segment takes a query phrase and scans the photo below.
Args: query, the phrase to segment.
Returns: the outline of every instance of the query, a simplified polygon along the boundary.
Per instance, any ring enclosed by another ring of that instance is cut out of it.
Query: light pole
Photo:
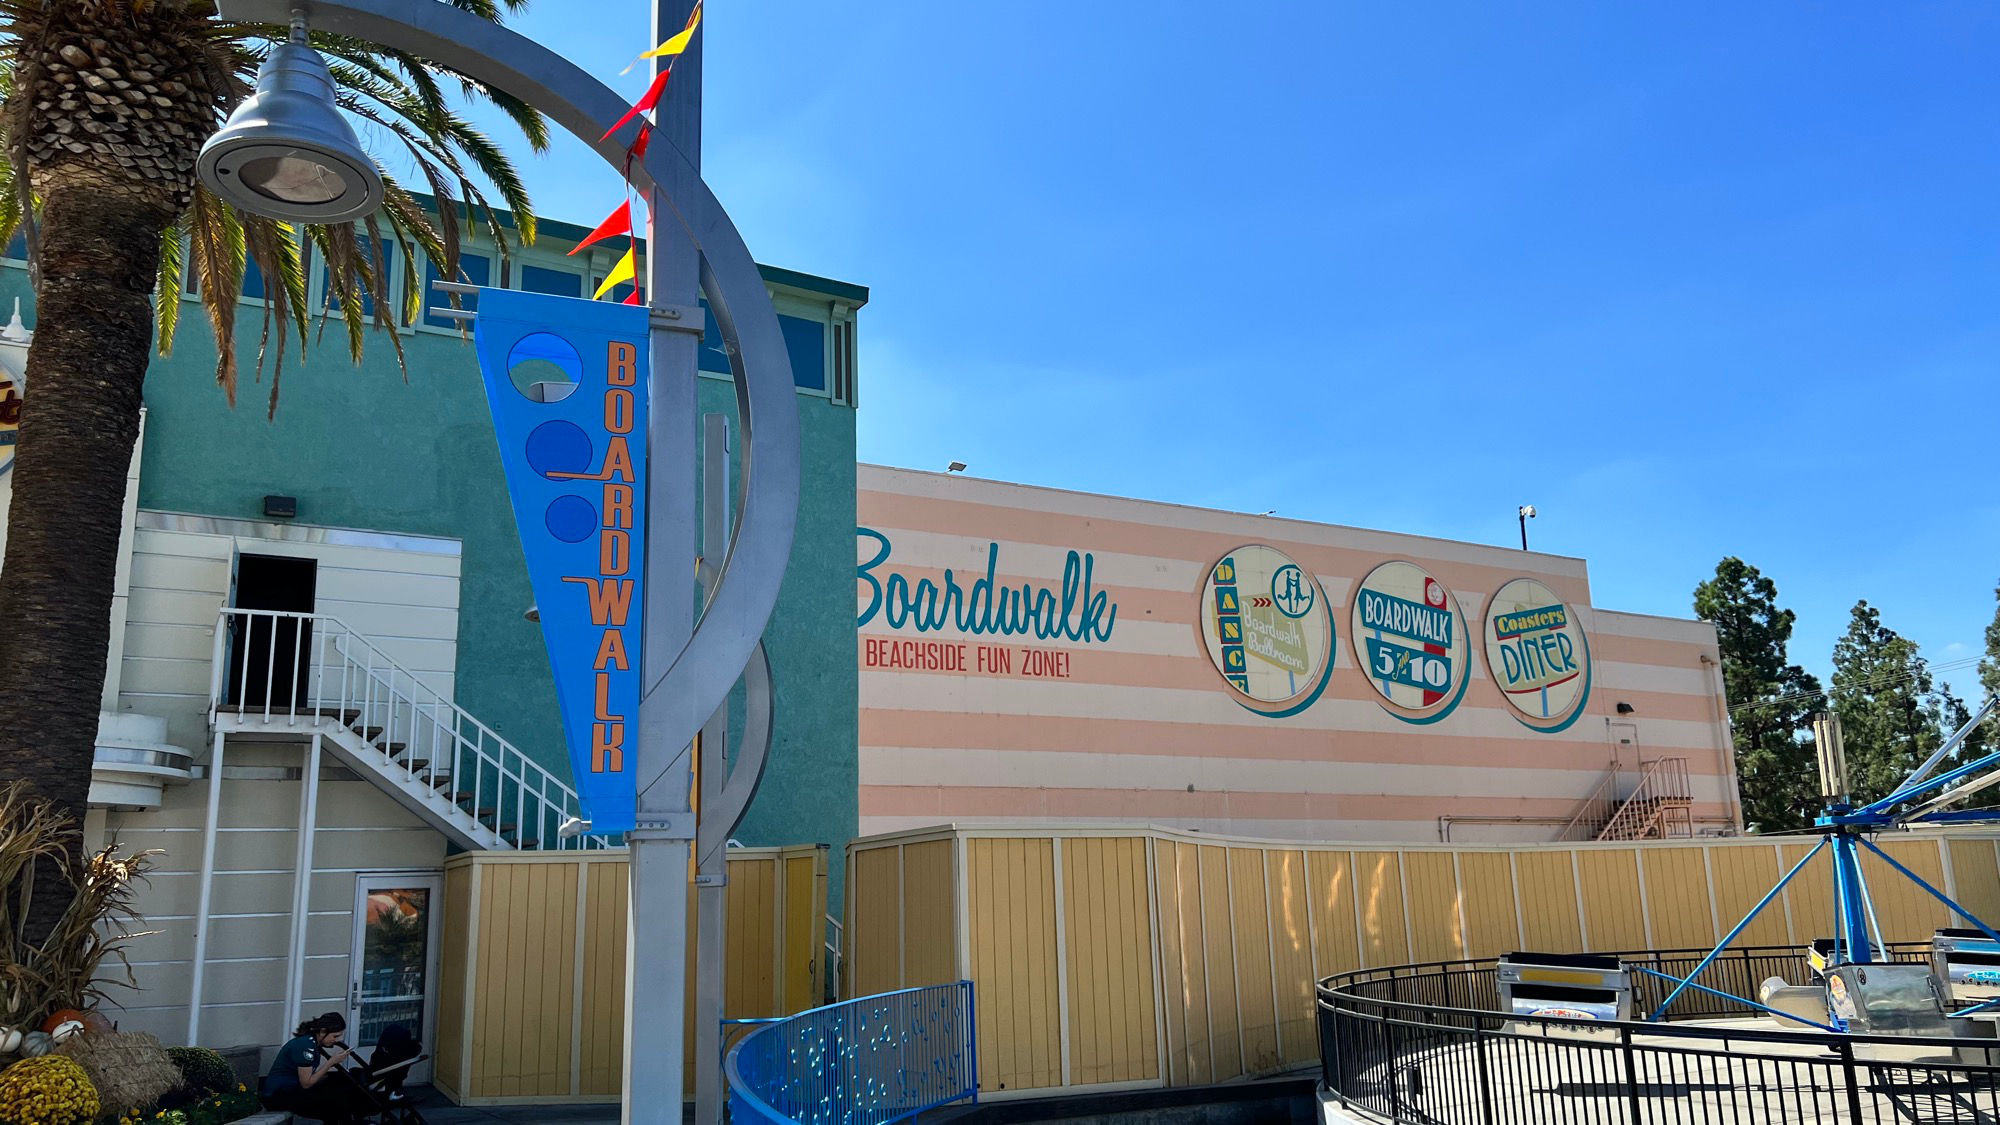
[[[519,97],[586,142],[648,195],[650,360],[646,543],[643,670],[637,753],[638,825],[630,834],[631,878],[624,1111],[626,1122],[681,1121],[688,850],[697,830],[688,803],[692,741],[748,667],[752,722],[769,713],[770,681],[758,649],[789,559],[799,500],[799,419],[785,344],[760,274],[741,237],[699,176],[700,38],[675,64],[684,76],[660,106],[652,142],[642,159],[627,160],[634,129],[605,137],[628,103],[602,83],[537,43],[448,4],[385,0],[217,0],[225,19],[293,26],[294,43],[281,46],[259,81],[289,96],[249,100],[205,148],[204,177],[231,202],[258,213],[319,222],[374,173],[370,161],[350,184],[354,135],[328,135],[324,114],[314,112],[316,54],[302,44],[305,25],[407,51]],[[742,504],[699,622],[693,621],[691,574],[697,551],[694,491],[697,353],[704,318],[696,299],[705,297],[732,356],[741,436]],[[653,0],[655,38],[683,26],[693,0]],[[740,811],[756,781],[753,775],[724,801]],[[239,146],[259,146],[228,174],[220,171]]]
[[[1537,515],[1536,508],[1532,505],[1522,505],[1518,509],[1521,539],[1521,550],[1528,551],[1527,521]]]

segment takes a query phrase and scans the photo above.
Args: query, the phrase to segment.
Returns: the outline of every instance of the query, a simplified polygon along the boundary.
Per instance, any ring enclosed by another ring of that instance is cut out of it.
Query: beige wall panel
[[[1723,928],[1716,940],[1740,922],[1775,885],[1782,875],[1776,851],[1768,846],[1715,846],[1708,849],[1714,882],[1719,925]],[[1748,947],[1801,945],[1803,940],[1789,932],[1782,902],[1774,901],[1757,916],[1738,938],[1735,944]]]
[[[1509,854],[1496,852],[1465,852],[1458,854],[1458,872],[1465,918],[1467,956],[1482,959],[1521,949],[1522,943]]]
[[[1146,891],[1145,840],[1136,838],[1075,838],[1062,840],[1064,945],[1064,968],[1068,979],[1070,1083],[1076,1085],[1134,1081],[1159,1077],[1150,912]]]
[[[1638,849],[1642,860],[1652,928],[1651,940],[1654,947],[1662,949],[1710,948],[1721,935],[1715,928],[1701,847],[1697,846],[1648,846]]]
[[[1401,854],[1393,851],[1352,853],[1362,963],[1364,967],[1399,964],[1411,960],[1411,946],[1402,890]]]
[[[1584,848],[1577,852],[1590,950],[1611,952],[1642,950],[1649,947],[1641,907],[1637,857],[1631,848]]]
[[[1996,864],[1995,844],[1989,840],[1952,840],[1949,845],[1956,901],[1990,925],[2000,925],[2000,864]],[[1970,924],[1960,920],[1951,923],[1955,927],[1966,927]]]
[[[1245,986],[1238,969],[1237,944],[1230,888],[1231,879],[1227,848],[1198,844],[1202,920],[1213,1081],[1226,1081],[1246,1072],[1242,1038],[1243,1010],[1239,994]]]
[[[955,920],[957,914],[954,872],[953,840],[946,839],[908,845],[904,847],[903,988],[948,983],[958,980]]]
[[[1268,910],[1264,849],[1242,847],[1229,849],[1232,914],[1237,946],[1237,995],[1242,1024],[1244,1066],[1251,1073],[1266,1073],[1278,1067],[1280,1056],[1278,1041],[1271,942],[1272,923]]]
[[[855,899],[855,930],[851,933],[850,978],[854,995],[867,995],[903,988],[902,971],[900,881],[901,847],[885,847],[857,851],[855,858],[855,888],[849,892]]]
[[[1318,1057],[1314,1014],[1315,978],[1311,909],[1308,892],[1306,852],[1288,849],[1274,849],[1266,853],[1266,876],[1271,911],[1270,929],[1273,952],[1273,978],[1277,995],[1280,1062],[1287,1065],[1307,1063]]]
[[[1402,854],[1408,890],[1408,913],[1412,951],[1416,962],[1455,960],[1466,957],[1465,938],[1458,908],[1458,891],[1450,852],[1408,851]]]
[[[1360,944],[1356,929],[1356,890],[1351,856],[1346,852],[1313,851],[1305,853],[1307,876],[1307,896],[1314,939],[1314,977],[1320,979],[1338,973],[1350,971],[1361,966]]]
[[[1521,945],[1524,950],[1555,952],[1580,952],[1583,948],[1576,889],[1576,874],[1572,864],[1572,853],[1567,850],[1522,850],[1514,853],[1524,932],[1521,936]]]
[[[1058,1086],[1062,1080],[1052,841],[1044,839],[977,839],[968,841],[969,930],[978,1015],[981,1089],[992,1091]]]

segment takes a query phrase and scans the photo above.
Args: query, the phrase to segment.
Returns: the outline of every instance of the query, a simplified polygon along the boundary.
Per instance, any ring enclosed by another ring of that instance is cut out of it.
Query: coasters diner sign
[[[641,486],[645,471],[647,309],[499,289],[479,291],[475,344],[552,669],[577,790],[594,833],[617,833],[635,827],[636,732],[640,689],[644,509]]]

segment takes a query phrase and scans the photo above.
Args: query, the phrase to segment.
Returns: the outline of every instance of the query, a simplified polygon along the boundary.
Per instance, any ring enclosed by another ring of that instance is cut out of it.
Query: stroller
[[[369,1058],[367,1067],[349,1072],[361,1089],[374,1104],[373,1114],[382,1125],[424,1125],[425,1120],[415,1107],[415,1098],[402,1088],[412,1067],[428,1058],[407,1025],[394,1022],[383,1029]]]

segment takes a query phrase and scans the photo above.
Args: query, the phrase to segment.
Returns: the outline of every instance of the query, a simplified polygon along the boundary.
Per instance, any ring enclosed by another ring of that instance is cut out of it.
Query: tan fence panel
[[[1644,949],[1649,945],[1642,905],[1638,863],[1634,849],[1582,849],[1575,852],[1580,874],[1585,917],[1590,949],[1608,951]]]
[[[1347,852],[1311,851],[1304,854],[1309,883],[1307,894],[1313,938],[1314,980],[1360,968],[1362,963],[1357,925],[1355,878],[1352,856]]]
[[[1717,846],[1708,849],[1718,914],[1717,922],[1725,934],[1749,913],[1783,875],[1777,848],[1769,846]],[[1766,908],[1744,931],[1737,941],[1744,946],[1778,946],[1804,943],[1788,926],[1786,913],[1781,904],[1774,903]],[[1709,940],[1719,940],[1720,934]]]
[[[903,849],[903,972],[899,987],[905,988],[948,983],[961,979],[958,969],[953,839],[944,839],[906,845]]]
[[[1172,1080],[1175,1084],[1205,1085],[1213,1080],[1213,1044],[1208,996],[1207,960],[1198,848],[1187,843],[1159,842],[1156,878],[1160,889],[1160,912],[1163,937],[1162,973],[1174,1018],[1167,1029]]]
[[[439,1084],[460,1101],[475,1104],[533,1103],[616,1098],[622,1084],[628,865],[622,853],[482,853],[454,858],[447,866],[442,973],[439,989]],[[729,855],[730,905],[725,1015],[738,1018],[784,1014],[816,1004],[817,996],[782,997],[778,984],[780,959],[814,963],[820,942],[816,927],[781,930],[788,872],[804,860],[808,890],[824,887],[824,850],[808,846],[800,849],[733,849]],[[692,1068],[691,1035],[681,1065]]]
[[[997,1091],[1052,1087],[1062,1084],[1059,982],[1055,915],[1054,842],[1048,839],[980,839],[968,841],[968,931],[976,996],[981,1089]]]
[[[1962,924],[1938,901],[1873,854],[1862,851],[1863,878],[1875,908],[1875,916],[1889,942],[1928,941],[1937,928]],[[1943,890],[1943,863],[1937,839],[1903,839],[1882,841],[1883,850],[1930,885]]]
[[[1203,845],[1197,847],[1205,964],[1204,969],[1211,1041],[1212,1081],[1225,1081],[1244,1074],[1244,1056],[1233,905],[1229,891],[1230,879],[1227,847]]]
[[[1522,946],[1526,950],[1557,952],[1581,951],[1586,947],[1581,930],[1574,853],[1568,850],[1522,851],[1514,853],[1523,927]]]
[[[856,851],[851,879],[848,963],[851,995],[869,995],[902,988],[902,872],[900,846]],[[861,926],[854,923],[857,919],[880,920],[875,924]]]
[[[947,947],[958,929],[921,930],[909,919],[918,898],[940,904],[952,894],[951,840],[966,851],[969,913],[955,921],[967,932],[979,998],[983,1093],[1138,1084],[1197,1085],[1311,1064],[1316,1054],[1312,981],[1351,968],[1492,957],[1518,948],[1553,952],[1704,948],[1733,926],[1812,845],[1797,838],[1668,841],[1612,845],[1346,847],[1212,838],[1154,828],[1126,833],[1095,829],[940,828],[854,844],[851,902],[884,902],[884,888],[903,888],[901,905],[856,915],[856,949],[879,942],[909,961],[921,943]],[[1884,844],[1899,861],[1977,910],[2000,914],[2000,850],[1991,839],[1919,837]],[[1831,932],[1830,869],[1821,857],[1744,932],[1740,945],[1786,946]],[[1943,907],[1872,858],[1867,868],[1879,915],[1893,940],[1920,940],[1946,921]]]
[[[2000,860],[1994,842],[1986,840],[1953,840],[1949,846],[1949,857],[1952,864],[1954,899],[1982,919],[1993,919],[2000,914]],[[1951,923],[1955,927],[1969,927],[1961,918]]]
[[[1237,997],[1243,1038],[1242,1064],[1249,1073],[1261,1073],[1276,1069],[1279,1063],[1278,1033],[1264,849],[1239,847],[1228,849],[1232,925],[1236,948]]]
[[[1449,852],[1411,851],[1402,855],[1407,891],[1408,937],[1415,961],[1420,963],[1460,959],[1466,956],[1463,927],[1458,905],[1458,892],[1452,856]]]
[[[1702,846],[1664,848],[1652,847],[1636,849],[1642,857],[1645,893],[1651,929],[1650,946],[1662,949],[1684,949],[1712,946],[1719,936],[1713,915]]]
[[[1270,904],[1273,973],[1278,1009],[1278,1030],[1281,1064],[1304,1064],[1318,1058],[1314,1008],[1314,952],[1312,946],[1313,921],[1306,880],[1306,852],[1284,849],[1266,853],[1266,879]]]
[[[1353,852],[1357,915],[1362,941],[1361,948],[1363,968],[1404,963],[1412,960],[1408,921],[1402,889],[1401,853],[1392,851]]]
[[[1461,852],[1455,856],[1463,915],[1467,957],[1494,957],[1522,948],[1519,917],[1510,855],[1500,852]]]
[[[1146,842],[1142,837],[1066,839],[1062,841],[1064,964],[1067,975],[1070,1084],[1085,1085],[1131,1082],[1159,1078],[1158,1022],[1154,992],[1151,900],[1146,875]]]

